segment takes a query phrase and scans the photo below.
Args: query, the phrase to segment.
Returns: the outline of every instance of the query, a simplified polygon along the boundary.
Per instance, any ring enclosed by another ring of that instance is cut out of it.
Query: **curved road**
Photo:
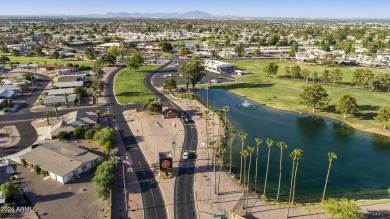
[[[196,218],[196,214],[194,192],[194,180],[195,168],[196,160],[191,156],[186,160],[180,159],[178,174],[176,178],[175,184],[174,205],[174,212],[175,218],[180,219],[190,219]],[[172,62],[169,62],[156,71],[147,75],[144,80],[145,86],[155,95],[163,102],[164,106],[170,107],[180,111],[184,111],[165,96],[152,85],[152,77],[157,74],[167,73],[169,71],[176,72],[176,69],[168,70],[164,69]],[[197,147],[197,131],[194,123],[184,123],[184,131],[185,135],[183,147],[182,152],[186,151],[191,152],[191,155],[196,153]]]
[[[105,93],[109,104],[107,107],[110,111],[110,116],[115,115],[116,124],[130,159],[133,170],[137,176],[137,180],[141,188],[144,211],[144,218],[149,219],[162,219],[167,218],[165,203],[160,189],[156,182],[155,176],[137,143],[132,132],[131,131],[123,114],[123,112],[126,107],[119,105],[116,101],[113,90],[114,77],[119,70],[109,75],[107,79]]]

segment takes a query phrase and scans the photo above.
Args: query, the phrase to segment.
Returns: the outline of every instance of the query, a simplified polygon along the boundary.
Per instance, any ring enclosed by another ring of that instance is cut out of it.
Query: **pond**
[[[357,199],[376,199],[389,197],[386,190],[390,187],[390,138],[357,131],[341,122],[332,119],[276,110],[254,102],[225,90],[210,89],[209,102],[210,106],[214,108],[230,107],[228,114],[228,126],[236,130],[235,137],[229,140],[233,145],[233,171],[239,174],[240,162],[241,139],[238,134],[242,131],[248,134],[244,145],[256,147],[254,138],[258,137],[264,139],[259,150],[259,164],[258,191],[262,191],[264,184],[268,149],[265,142],[266,138],[272,138],[275,142],[284,141],[289,147],[283,151],[283,167],[281,191],[282,199],[288,199],[292,162],[289,155],[295,147],[303,149],[304,153],[300,162],[297,176],[296,193],[296,201],[304,202],[320,201],[324,186],[327,171],[329,163],[327,153],[335,152],[339,158],[333,161],[327,189],[327,197],[345,197]],[[271,150],[267,187],[267,197],[276,197],[279,172],[280,150],[275,143]],[[204,103],[206,99],[206,90],[199,90],[197,94]],[[252,158],[251,177],[254,182],[255,153]],[[244,109],[239,106],[248,105],[255,105],[249,109]]]

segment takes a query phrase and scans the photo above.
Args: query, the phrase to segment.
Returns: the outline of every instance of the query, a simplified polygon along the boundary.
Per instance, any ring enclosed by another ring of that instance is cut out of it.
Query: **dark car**
[[[191,120],[187,117],[189,116],[182,116],[180,117],[182,122],[185,123],[187,123]]]
[[[33,149],[39,146],[40,145],[35,143],[31,145],[31,149]]]

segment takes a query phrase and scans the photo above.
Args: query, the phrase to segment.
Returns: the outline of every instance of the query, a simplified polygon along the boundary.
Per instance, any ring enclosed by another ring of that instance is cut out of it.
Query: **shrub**
[[[73,134],[77,139],[81,139],[84,135],[84,130],[85,132],[84,128],[83,128],[79,126],[75,128],[73,132]]]
[[[104,152],[107,154],[109,154],[111,150],[112,143],[109,141],[105,141],[103,147],[104,145]]]
[[[115,167],[112,162],[108,161],[105,161],[98,166],[94,177],[93,180],[98,197],[106,199],[109,198],[110,190],[114,183],[116,176],[116,171]]]
[[[21,159],[20,162],[21,160],[21,165],[24,167],[28,166],[27,165],[26,161],[24,160],[26,159]]]
[[[41,169],[39,165],[35,165],[34,164],[33,169],[36,174],[41,174],[42,169]]]
[[[93,139],[95,132],[95,130],[93,129],[89,129],[91,130],[87,130],[85,133],[85,138],[91,140],[89,139]]]
[[[9,112],[9,109],[7,108],[5,108],[1,110],[3,111],[1,112],[5,113]]]
[[[60,140],[68,140],[70,139],[70,135],[69,133],[65,131],[62,131],[57,134],[57,138]]]
[[[105,128],[96,132],[94,136],[93,135],[93,139],[99,142],[99,144],[103,146],[107,141],[111,142],[114,139],[115,135],[115,131],[111,128]]]
[[[325,204],[325,208],[328,214],[333,218],[340,219],[344,219],[361,218],[362,215],[360,211],[358,206],[356,204],[345,198],[343,198],[339,200],[335,199],[328,199]]]
[[[16,178],[13,174],[10,178],[11,181],[14,181]]]

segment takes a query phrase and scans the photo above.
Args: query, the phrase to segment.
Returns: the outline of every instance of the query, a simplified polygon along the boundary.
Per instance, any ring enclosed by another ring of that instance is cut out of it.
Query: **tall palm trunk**
[[[258,164],[259,148],[259,144],[257,144],[256,160],[255,171],[255,180],[254,184],[255,183],[254,188],[255,194],[257,191],[256,189],[257,187],[258,170]]]
[[[244,204],[245,202],[246,192],[245,186],[246,184],[245,179],[246,181],[246,170],[245,172],[246,168],[246,155],[244,158],[244,184],[243,182],[244,190]],[[244,205],[243,205],[246,210],[247,206],[245,208],[245,204]]]
[[[242,164],[243,160],[242,159],[242,155],[240,159],[241,159],[240,163],[241,161],[240,168],[240,177],[239,182],[241,182],[242,178]],[[242,144],[241,151],[245,150],[244,149],[244,139],[242,139]]]
[[[288,209],[287,213],[286,218],[288,218],[290,208],[291,200],[293,186],[294,176],[295,160],[293,159],[292,171],[291,173],[290,188],[289,196],[289,200],[288,203],[289,201]]]
[[[324,203],[325,195],[327,187],[328,180],[331,166],[332,162],[332,160],[330,160],[328,169],[327,174],[326,180],[324,188],[324,190],[321,203],[323,204]]]
[[[229,157],[230,161],[229,173],[233,172],[232,171],[232,157],[233,143],[230,144],[230,149],[229,154],[230,152],[230,159]]]
[[[281,146],[280,153],[281,151],[280,156],[280,171],[279,178],[278,187],[277,196],[277,200],[278,202],[280,191],[281,180],[282,172],[282,158],[283,152],[282,154],[283,149]]]
[[[267,195],[266,194],[267,181],[269,168],[270,152],[270,147],[268,147],[268,155],[267,166],[265,178],[265,183],[264,188],[263,195]]]
[[[291,202],[293,206],[294,204],[295,192],[296,182],[296,178],[299,162],[299,157],[296,162],[296,167],[294,175],[294,180],[293,191],[292,198]]]
[[[249,156],[250,156],[249,159],[248,174],[247,185],[247,193],[246,191],[247,195],[247,204],[246,213],[248,213],[247,211],[249,204],[248,205],[249,199],[249,194],[250,178],[250,171],[251,163],[252,153],[250,153]]]
[[[59,109],[55,108],[55,112],[57,120],[58,120],[58,110]]]

